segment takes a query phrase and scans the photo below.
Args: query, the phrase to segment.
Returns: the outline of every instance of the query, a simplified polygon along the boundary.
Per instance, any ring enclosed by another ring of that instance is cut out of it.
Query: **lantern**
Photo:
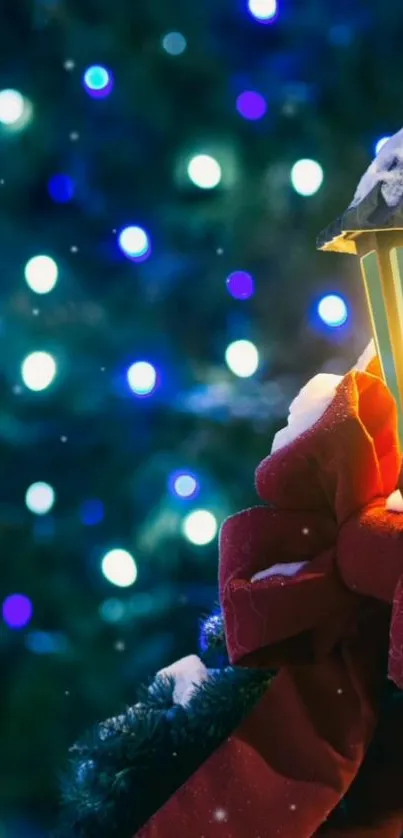
[[[318,239],[318,249],[326,251],[334,251],[353,254],[359,256],[369,310],[374,339],[384,378],[396,401],[398,410],[400,439],[403,443],[403,129],[385,144],[361,180],[352,203],[343,215],[321,233]]]

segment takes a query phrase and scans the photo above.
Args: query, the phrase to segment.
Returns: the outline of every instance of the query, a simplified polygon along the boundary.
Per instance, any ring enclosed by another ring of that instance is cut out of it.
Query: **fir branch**
[[[269,672],[228,668],[213,674],[198,687],[186,708],[172,704],[173,683],[171,679],[158,677],[148,689],[142,691],[142,701],[117,718],[100,725],[90,732],[71,752],[71,766],[63,785],[65,820],[56,838],[131,838],[140,828],[197,769],[240,723],[269,686],[272,676]]]

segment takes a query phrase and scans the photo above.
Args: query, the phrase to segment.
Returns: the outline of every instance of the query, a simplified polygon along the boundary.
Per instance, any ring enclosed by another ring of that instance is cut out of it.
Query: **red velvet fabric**
[[[403,515],[386,511],[385,500],[398,484],[401,456],[397,439],[396,409],[392,397],[373,367],[368,373],[353,372],[345,377],[325,414],[309,431],[262,462],[256,473],[257,490],[262,500],[274,504],[274,508],[259,507],[237,514],[223,525],[220,542],[220,590],[226,625],[227,643],[232,664],[279,668],[279,674],[252,713],[139,833],[139,838],[309,838],[316,835],[331,838],[401,838],[403,831],[403,778],[401,752],[403,745],[403,714],[399,711],[382,722],[387,725],[384,741],[389,743],[379,768],[365,758],[378,722],[380,694],[385,681],[384,659],[389,649],[389,675],[402,689],[403,685]],[[350,822],[339,828],[326,821],[358,776],[359,792],[352,797]],[[275,576],[252,583],[251,576],[275,564],[306,560],[307,564],[295,577]]]

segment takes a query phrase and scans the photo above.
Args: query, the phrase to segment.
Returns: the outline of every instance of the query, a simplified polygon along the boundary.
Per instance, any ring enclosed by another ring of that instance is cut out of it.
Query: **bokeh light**
[[[199,509],[191,512],[182,522],[182,531],[187,540],[193,544],[199,546],[203,546],[212,542],[216,536],[218,531],[218,525],[215,516],[208,510]]]
[[[45,294],[50,292],[56,284],[58,277],[58,267],[56,263],[51,257],[44,255],[38,255],[30,259],[27,263],[24,271],[25,279],[31,290],[38,294]]]
[[[115,586],[124,588],[129,587],[136,581],[138,572],[134,558],[129,552],[123,549],[116,548],[108,551],[102,560],[101,566],[103,574],[108,581]]]
[[[156,387],[157,383],[157,372],[154,366],[150,363],[146,361],[137,361],[131,365],[127,373],[127,380],[132,391],[139,396],[147,396],[152,394]]]
[[[22,594],[12,594],[5,599],[2,606],[2,614],[4,622],[12,629],[20,629],[25,627],[30,621],[33,615],[33,607],[29,598]]]
[[[109,598],[101,603],[99,607],[99,612],[102,619],[106,622],[113,624],[122,620],[125,614],[125,606],[123,602],[116,598]]]
[[[181,33],[177,32],[170,32],[164,36],[162,43],[165,51],[172,56],[177,56],[182,54],[186,50],[187,44],[185,37]]]
[[[202,189],[213,189],[220,183],[222,176],[221,166],[215,158],[206,154],[200,154],[194,156],[189,162],[187,171],[190,179],[194,185]]]
[[[340,295],[334,294],[330,294],[323,297],[319,302],[317,310],[320,318],[324,324],[332,328],[338,327],[344,324],[348,318],[348,309],[345,300]]]
[[[23,362],[21,369],[22,378],[25,385],[28,389],[38,392],[43,390],[50,386],[55,377],[57,369],[55,360],[49,353],[41,351],[36,351],[27,356]]]
[[[320,188],[323,182],[324,175],[322,167],[317,161],[309,159],[301,159],[296,162],[292,168],[291,173],[291,182],[295,191],[302,196],[307,197],[314,195]]]
[[[96,526],[103,520],[105,513],[104,505],[100,499],[88,499],[81,504],[80,515],[82,523],[87,526]]]
[[[26,492],[25,501],[27,508],[33,513],[37,515],[46,515],[51,509],[55,502],[55,493],[53,488],[45,482],[40,481],[30,485]]]
[[[25,99],[19,91],[11,89],[6,89],[1,91],[0,92],[0,121],[3,125],[10,126],[19,122],[24,117]]]
[[[89,95],[94,98],[104,98],[109,95],[113,87],[113,77],[111,72],[105,67],[101,65],[92,65],[84,72],[83,83],[86,90]]]
[[[267,113],[267,105],[263,96],[257,92],[253,91],[245,91],[238,96],[236,104],[237,110],[240,115],[246,119],[253,121],[260,120]]]
[[[384,136],[377,140],[374,147],[374,151],[375,155],[378,155],[381,150],[386,143],[391,139],[391,138],[390,134],[389,136]]]
[[[75,189],[75,185],[73,179],[68,175],[60,173],[51,177],[48,183],[48,192],[53,201],[61,204],[68,203],[74,197]]]
[[[245,340],[239,340],[230,344],[227,348],[225,354],[225,360],[230,370],[237,376],[243,378],[251,377],[257,370],[259,363],[259,354],[257,348],[252,342]]]
[[[118,237],[119,246],[123,253],[131,260],[141,262],[148,258],[151,252],[151,244],[150,239],[146,231],[141,226],[132,225],[121,230]]]
[[[235,299],[244,300],[250,298],[254,293],[254,281],[252,276],[248,273],[244,271],[235,271],[229,275],[226,281],[227,290]]]
[[[278,12],[278,5],[277,0],[248,0],[248,9],[252,16],[261,23],[270,23],[276,19]]]
[[[182,472],[175,472],[169,476],[169,487],[172,494],[183,499],[189,499],[193,498],[198,494],[199,486],[197,478],[189,472],[184,471]]]

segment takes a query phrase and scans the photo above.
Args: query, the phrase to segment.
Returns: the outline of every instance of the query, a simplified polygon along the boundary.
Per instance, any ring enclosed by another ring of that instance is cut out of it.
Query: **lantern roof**
[[[317,242],[318,249],[353,253],[357,253],[356,240],[362,233],[403,230],[403,128],[398,133],[386,142],[361,179],[352,202],[344,213],[319,234]]]

